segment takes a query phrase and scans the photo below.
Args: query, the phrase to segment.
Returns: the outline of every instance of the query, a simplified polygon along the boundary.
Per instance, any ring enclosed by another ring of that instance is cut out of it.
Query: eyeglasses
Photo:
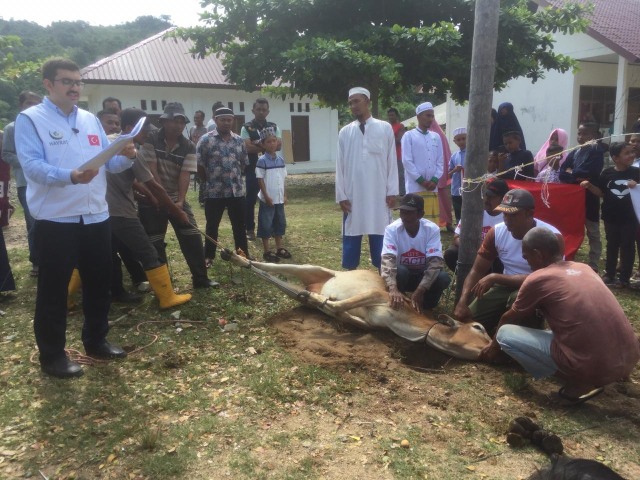
[[[57,81],[62,83],[63,85],[67,87],[72,86],[82,87],[86,84],[83,81],[79,80],[75,80],[66,78],[61,78],[63,79],[55,79],[51,82],[53,83]]]

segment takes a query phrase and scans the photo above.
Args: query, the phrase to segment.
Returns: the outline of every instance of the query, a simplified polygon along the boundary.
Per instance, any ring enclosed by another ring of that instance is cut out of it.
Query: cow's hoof
[[[231,253],[225,249],[223,249],[220,253],[220,257],[222,260],[229,261],[231,260]]]

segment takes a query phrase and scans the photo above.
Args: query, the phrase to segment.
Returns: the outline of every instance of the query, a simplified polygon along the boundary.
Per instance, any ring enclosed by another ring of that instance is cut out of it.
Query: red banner
[[[529,191],[535,199],[535,217],[556,227],[562,233],[565,243],[565,258],[572,261],[584,238],[585,208],[585,190],[578,185],[550,183],[546,185],[548,192],[547,199],[549,206],[546,206],[541,197],[543,183],[524,181],[507,180],[510,188],[520,188]]]

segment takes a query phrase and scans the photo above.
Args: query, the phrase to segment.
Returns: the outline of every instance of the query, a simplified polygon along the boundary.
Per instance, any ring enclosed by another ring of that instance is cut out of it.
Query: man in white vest
[[[82,339],[86,353],[92,357],[108,359],[126,357],[126,351],[106,341],[110,303],[111,242],[108,207],[105,199],[106,187],[106,171],[117,172],[131,167],[136,152],[132,145],[125,148],[127,154],[114,156],[100,169],[78,169],[86,162],[108,147],[109,142],[99,120],[92,114],[77,107],[83,85],[78,65],[69,60],[58,58],[47,61],[42,68],[43,84],[48,93],[42,104],[30,108],[19,114],[15,124],[15,137],[18,156],[27,181],[27,202],[39,233],[35,240],[40,264],[34,323],[35,338],[39,351],[41,368],[46,374],[60,378],[81,376],[83,371],[80,365],[68,358],[65,351],[67,304],[67,288],[73,269],[78,267],[83,285],[83,305],[84,321]]]

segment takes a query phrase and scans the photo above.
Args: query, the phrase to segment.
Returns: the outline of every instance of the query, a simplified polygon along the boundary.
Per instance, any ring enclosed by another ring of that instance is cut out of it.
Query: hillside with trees
[[[83,67],[123,49],[172,26],[168,16],[142,16],[131,22],[110,26],[93,26],[83,21],[68,21],[54,22],[49,26],[42,26],[32,22],[21,20],[5,20],[0,17],[0,127],[13,119],[17,112],[16,98],[21,90],[30,89],[43,93],[39,71],[39,67],[44,59],[54,56],[64,56],[70,58]]]

